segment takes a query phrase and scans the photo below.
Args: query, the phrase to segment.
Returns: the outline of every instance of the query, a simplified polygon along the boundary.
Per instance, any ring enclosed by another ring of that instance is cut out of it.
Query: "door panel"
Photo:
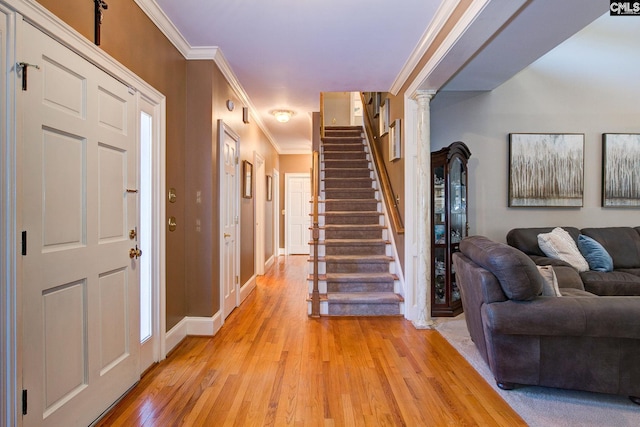
[[[22,176],[23,224],[28,234],[28,253],[23,258],[23,386],[28,390],[29,410],[23,419],[25,426],[61,426],[88,425],[138,380],[139,299],[137,261],[129,258],[130,242],[127,231],[137,227],[137,194],[125,191],[137,187],[135,119],[136,105],[135,96],[122,84],[31,26],[24,24],[24,62],[40,65],[40,70],[29,71],[28,90],[20,93],[23,103]]]

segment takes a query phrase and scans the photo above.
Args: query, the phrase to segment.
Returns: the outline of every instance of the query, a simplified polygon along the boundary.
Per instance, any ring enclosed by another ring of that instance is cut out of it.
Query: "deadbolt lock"
[[[135,248],[131,248],[129,252],[129,255],[131,259],[136,259],[142,256],[142,250],[139,249],[136,244]]]
[[[137,230],[134,228],[129,231],[129,237],[132,241],[133,240],[137,237]]]

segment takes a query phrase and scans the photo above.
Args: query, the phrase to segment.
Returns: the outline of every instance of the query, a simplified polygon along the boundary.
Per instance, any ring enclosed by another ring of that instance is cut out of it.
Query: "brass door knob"
[[[231,236],[231,234],[225,233],[224,233],[224,238],[232,237]]]
[[[142,256],[142,250],[138,249],[137,244],[135,248],[131,248],[129,252],[129,255],[131,259],[136,259]]]

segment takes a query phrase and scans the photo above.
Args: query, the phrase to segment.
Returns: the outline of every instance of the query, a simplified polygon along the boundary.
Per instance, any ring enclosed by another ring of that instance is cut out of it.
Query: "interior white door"
[[[286,250],[288,254],[309,254],[309,228],[311,224],[310,214],[311,210],[310,206],[311,194],[311,183],[309,174],[285,174],[285,184],[286,212],[285,210],[286,227],[285,231],[286,237]]]
[[[135,242],[129,238],[129,230],[137,228],[136,96],[127,87],[35,28],[25,23],[20,60],[40,67],[29,69],[27,90],[20,92],[22,106],[22,222],[27,235],[27,254],[22,257],[23,299],[23,384],[28,394],[28,411],[23,420],[25,426],[87,426],[132,386],[138,380],[139,318],[138,259],[130,257],[130,249],[135,249]]]
[[[227,317],[239,304],[239,247],[238,243],[239,235],[239,204],[240,190],[238,169],[239,143],[239,136],[221,121],[219,121],[218,132],[220,142],[221,162],[221,170],[220,189],[221,199],[220,210],[222,239],[220,252],[221,260],[220,266],[223,318]]]
[[[265,221],[266,187],[265,162],[264,158],[257,153],[254,153],[254,173],[256,182],[255,197],[255,232],[255,271],[256,275],[264,275],[265,269],[265,228],[267,225]]]

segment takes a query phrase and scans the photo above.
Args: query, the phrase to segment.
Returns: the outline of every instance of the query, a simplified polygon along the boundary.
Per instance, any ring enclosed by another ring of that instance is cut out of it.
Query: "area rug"
[[[448,341],[531,427],[558,427],[591,426],[606,427],[640,426],[640,406],[633,403],[626,397],[532,386],[521,386],[513,390],[505,391],[498,388],[489,368],[471,340],[466,325],[463,315],[451,320],[438,320],[436,328]]]

